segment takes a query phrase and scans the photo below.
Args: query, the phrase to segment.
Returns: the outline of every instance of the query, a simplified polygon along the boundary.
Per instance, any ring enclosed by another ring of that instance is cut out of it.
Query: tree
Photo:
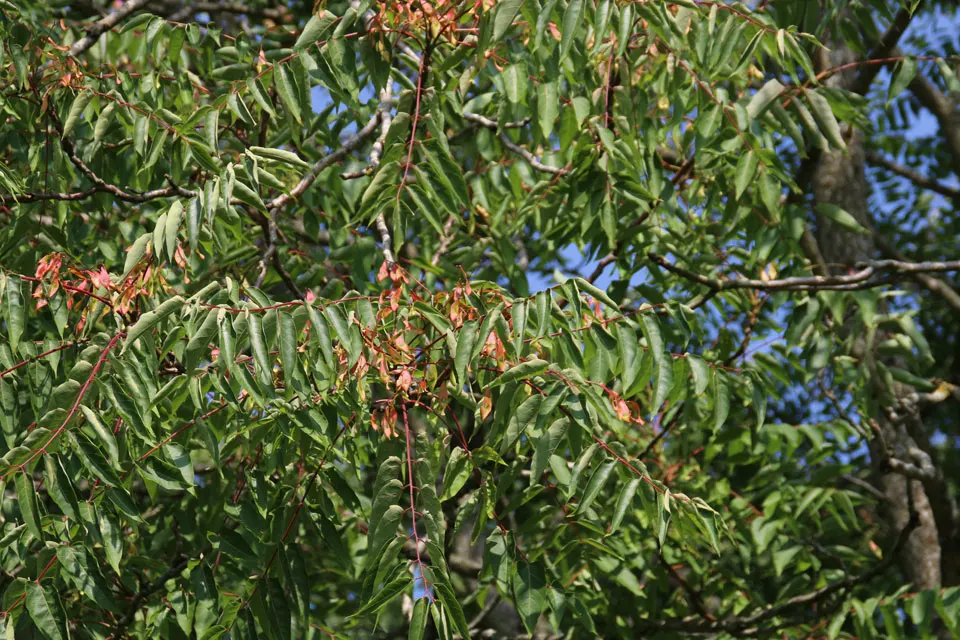
[[[0,360],[3,626],[15,638],[466,637],[957,637],[960,633],[960,527],[957,510],[960,295],[956,288],[960,150],[956,43],[934,26],[956,8],[949,2],[768,3],[484,0],[480,2],[192,2],[173,0],[0,2],[0,198]]]

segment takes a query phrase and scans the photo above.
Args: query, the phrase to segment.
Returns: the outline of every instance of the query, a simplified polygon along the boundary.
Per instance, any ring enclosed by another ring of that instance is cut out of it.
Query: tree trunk
[[[885,412],[876,417],[876,426],[870,446],[876,485],[888,499],[880,506],[889,528],[889,533],[894,536],[906,526],[913,508],[919,517],[919,524],[908,540],[898,561],[905,576],[917,590],[937,588],[941,585],[941,544],[933,508],[924,484],[890,469],[889,458],[910,461],[912,450],[930,451],[928,439],[918,415],[908,418],[904,412]],[[826,151],[820,155],[811,179],[816,202],[832,204],[843,208],[867,229],[874,228],[868,209],[868,185],[865,173],[864,133],[844,125],[843,130],[848,152]],[[877,247],[871,234],[847,232],[822,216],[817,219],[816,239],[828,269],[835,273],[858,262],[876,258]],[[818,63],[822,70],[855,61],[857,55],[841,42],[828,40],[827,45],[832,51],[820,53]],[[827,79],[828,86],[852,90],[857,74],[856,67]],[[893,405],[909,406],[908,389],[899,385],[893,390]],[[874,406],[881,407],[892,405],[888,391],[876,386],[874,393],[878,395]],[[864,354],[864,363],[872,362],[872,355]]]

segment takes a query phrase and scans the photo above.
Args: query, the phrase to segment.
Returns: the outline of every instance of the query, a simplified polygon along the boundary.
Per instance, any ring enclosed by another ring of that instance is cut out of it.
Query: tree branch
[[[368,138],[375,133],[381,118],[379,109],[367,124],[361,129],[345,140],[339,148],[317,161],[313,166],[289,192],[280,195],[266,204],[269,210],[281,208],[300,196],[312,185],[320,173],[328,167],[338,162],[355,149]]]
[[[915,11],[911,11],[909,6],[903,6],[898,12],[879,42],[869,53],[867,57],[868,60],[877,60],[889,57],[896,48],[899,41],[909,25]],[[864,96],[883,65],[869,64],[863,66],[852,86],[851,91]]]
[[[910,276],[928,290],[940,296],[956,313],[960,314],[960,294],[952,287],[947,283],[940,279],[925,273],[915,273]],[[904,260],[903,254],[896,250],[883,238],[877,234],[874,234],[875,243],[882,253],[896,260]]]
[[[910,514],[909,520],[901,531],[892,549],[884,555],[884,559],[876,565],[859,575],[851,576],[832,582],[818,589],[792,597],[777,605],[743,616],[734,616],[707,623],[698,616],[692,616],[681,619],[645,621],[649,628],[659,630],[670,630],[697,634],[727,632],[742,636],[751,636],[767,631],[757,626],[796,608],[815,604],[840,591],[848,590],[858,585],[867,583],[885,571],[897,561],[899,553],[921,521],[911,499],[909,506]]]
[[[570,171],[567,167],[556,167],[544,164],[536,158],[534,154],[512,141],[505,131],[500,130],[499,135],[501,142],[506,148],[520,156],[530,164],[535,170],[556,175],[564,175]],[[464,111],[463,116],[466,120],[495,131],[500,128],[497,122],[480,115]]]
[[[253,16],[276,20],[282,19],[287,13],[282,4],[277,8],[259,8],[236,2],[194,2],[188,0],[183,7],[178,7],[171,3],[164,10],[176,10],[176,12],[170,15],[171,19],[183,20],[197,13],[226,13]]]
[[[872,151],[867,151],[866,156],[867,161],[874,165],[878,165],[890,171],[895,174],[905,178],[921,188],[925,188],[955,200],[960,200],[960,188],[952,187],[944,184],[934,179],[927,177],[912,169],[887,158],[879,153]]]
[[[648,252],[648,258],[663,268],[686,279],[703,285],[717,291],[737,289],[750,289],[772,291],[858,290],[880,286],[893,282],[895,275],[904,274],[908,275],[922,273],[956,271],[960,270],[960,261],[908,262],[896,260],[875,260],[855,265],[856,272],[847,275],[796,277],[773,280],[733,279],[724,277],[718,278],[711,278],[670,263],[664,257]],[[890,274],[883,277],[875,278],[884,274]]]
[[[936,118],[939,124],[941,133],[951,156],[952,161],[951,165],[955,174],[960,175],[960,129],[957,111],[951,99],[945,95],[932,83],[926,78],[918,74],[910,83],[909,88],[924,108],[931,112]]]
[[[128,0],[121,8],[90,25],[83,37],[72,45],[69,51],[70,56],[77,57],[83,54],[94,45],[102,34],[108,31],[125,19],[134,12],[148,5],[152,0]]]

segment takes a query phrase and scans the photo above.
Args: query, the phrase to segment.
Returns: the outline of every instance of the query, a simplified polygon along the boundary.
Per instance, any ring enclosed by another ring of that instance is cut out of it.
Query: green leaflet
[[[336,22],[337,17],[329,11],[324,10],[318,15],[313,15],[307,23],[294,45],[294,49],[300,49],[313,46],[327,34]]]
[[[532,482],[536,482],[547,467],[550,458],[554,453],[565,436],[570,425],[570,420],[566,417],[561,417],[550,426],[537,441],[534,448],[534,453],[533,464],[531,468],[531,478]]]
[[[425,634],[428,611],[430,604],[429,598],[423,597],[419,597],[415,602],[408,633],[408,640],[422,640]]]
[[[115,467],[119,465],[119,450],[116,439],[112,431],[105,426],[94,411],[84,405],[80,405],[80,409],[84,416],[88,424],[96,434],[98,438],[106,448],[106,451],[110,461]]]
[[[633,478],[626,483],[621,490],[614,511],[614,515],[610,525],[610,533],[613,534],[618,529],[624,518],[627,512],[631,507],[637,490],[641,482],[640,478]]]
[[[546,605],[546,580],[543,569],[538,562],[521,561],[513,577],[513,586],[517,611],[525,627],[529,633],[533,633],[538,620]]]
[[[544,372],[548,368],[549,363],[543,360],[537,358],[533,358],[510,368],[486,385],[486,388],[501,386],[508,383],[526,379]]]
[[[142,335],[155,327],[165,318],[171,314],[181,309],[184,303],[184,299],[179,295],[166,300],[155,309],[142,314],[136,323],[127,330],[127,335],[122,349],[121,354]]]
[[[840,150],[846,150],[846,144],[841,133],[840,126],[832,110],[828,101],[816,89],[810,89],[806,91],[806,96],[815,120],[820,130],[830,143]]]
[[[560,52],[560,60],[566,58],[570,50],[573,45],[575,36],[579,26],[583,20],[584,4],[583,0],[571,0],[567,5],[563,15],[561,31]]]
[[[67,573],[74,585],[99,607],[109,611],[121,611],[97,565],[96,561],[91,561],[86,551],[63,545],[57,547],[56,551],[58,560],[63,570]]]
[[[62,603],[56,591],[46,589],[38,583],[31,581],[25,581],[26,598],[25,602],[27,611],[41,633],[47,640],[63,640],[70,637],[67,627]]]
[[[493,17],[493,28],[491,34],[491,42],[499,42],[500,40],[511,26],[523,3],[522,0],[507,0],[497,3]]]
[[[457,494],[469,478],[473,470],[473,465],[470,459],[462,448],[458,447],[453,449],[444,472],[443,492],[440,497],[440,502],[445,501],[457,495]]]
[[[455,371],[457,381],[462,385],[467,383],[467,368],[474,353],[474,348],[477,336],[478,323],[475,321],[466,321],[458,333],[457,345],[455,355]]]
[[[301,159],[297,154],[287,150],[274,148],[269,148],[257,146],[252,146],[248,149],[258,156],[290,165],[310,169],[310,164]]]
[[[21,471],[14,474],[17,494],[17,503],[20,509],[21,515],[31,534],[38,540],[42,541],[44,537],[41,525],[39,509],[35,490],[33,480],[26,472]]]
[[[248,314],[248,333],[251,347],[256,365],[256,371],[259,382],[263,389],[273,389],[273,374],[272,359],[268,353],[260,317],[256,312]]]
[[[81,90],[74,99],[63,125],[62,137],[66,137],[70,135],[93,96],[93,92],[88,90]]]
[[[617,463],[616,461],[609,461],[600,466],[591,477],[587,485],[583,496],[577,505],[577,509],[578,513],[583,513],[591,506],[608,480],[613,469]]]
[[[737,163],[735,177],[735,188],[736,198],[740,199],[747,188],[752,182],[756,174],[759,163],[759,155],[752,149],[741,155]]]

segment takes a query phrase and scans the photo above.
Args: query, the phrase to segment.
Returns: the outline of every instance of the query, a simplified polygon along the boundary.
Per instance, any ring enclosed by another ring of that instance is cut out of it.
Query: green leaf
[[[543,139],[549,139],[552,134],[554,125],[559,114],[559,103],[558,80],[552,80],[541,82],[537,85],[537,104],[538,118],[537,122]]]
[[[954,93],[960,93],[960,82],[955,71],[945,59],[937,57],[936,62],[944,78],[944,82],[949,92]]]
[[[117,474],[106,461],[99,449],[90,443],[85,436],[68,431],[68,435],[83,463],[86,468],[100,479],[105,484],[109,487],[115,487],[120,484],[120,480]]]
[[[514,350],[515,354],[518,358],[522,356],[524,340],[525,340],[527,317],[527,301],[518,299],[514,303],[511,309],[514,337]]]
[[[858,233],[867,233],[867,230],[849,213],[840,207],[831,203],[819,202],[816,205],[817,212],[847,231]]]
[[[201,562],[193,570],[191,575],[196,601],[196,607],[194,615],[194,628],[198,637],[203,637],[206,632],[217,622],[219,610],[218,603],[218,594],[213,574],[206,563]]]
[[[533,358],[508,369],[488,384],[485,388],[490,388],[525,379],[535,376],[545,371],[548,367],[549,363],[543,360],[537,358]]]
[[[741,155],[737,163],[735,175],[735,188],[736,198],[739,200],[753,180],[757,171],[759,160],[759,156],[754,150],[749,150],[745,154]]]
[[[171,206],[166,215],[165,230],[165,236],[167,255],[169,259],[173,259],[178,245],[178,236],[179,228],[183,213],[183,207],[180,201],[176,200]]]
[[[256,372],[260,383],[264,389],[272,389],[274,385],[273,378],[273,374],[272,359],[268,353],[259,315],[255,312],[249,314],[248,321],[248,330],[251,348],[256,366]]]
[[[123,546],[122,541],[122,533],[120,527],[107,515],[102,510],[99,514],[98,523],[104,546],[104,554],[109,564],[118,576],[121,575],[120,564],[122,557]]]
[[[659,411],[666,399],[673,386],[673,376],[674,370],[672,358],[668,356],[664,356],[656,364],[656,370],[654,382],[654,389],[655,393],[653,402],[650,408],[654,411]]]
[[[238,179],[233,185],[234,189],[233,193],[235,198],[246,204],[252,206],[262,213],[267,214],[268,210],[257,192]]]
[[[251,78],[247,80],[247,86],[251,95],[264,112],[276,119],[277,115],[269,95],[261,82],[259,78]]]
[[[467,384],[467,368],[473,355],[477,335],[478,321],[466,321],[458,333],[457,345],[455,359],[455,371],[456,379],[461,386]]]
[[[584,5],[583,0],[570,0],[563,14],[562,22],[560,48],[560,61],[562,62],[567,56],[573,44],[576,33],[579,31],[583,21]]]
[[[500,41],[512,24],[523,3],[523,0],[504,0],[497,3],[493,19],[493,29],[491,35],[490,41],[495,43]]]
[[[86,551],[82,548],[78,549],[63,545],[57,547],[57,554],[58,562],[75,586],[100,608],[109,611],[120,611],[119,607],[112,594],[96,563],[91,561]]]
[[[93,91],[84,89],[80,91],[72,103],[66,119],[63,124],[62,137],[66,137],[70,135],[75,127],[94,94]]]
[[[541,436],[536,442],[533,463],[531,469],[531,481],[534,483],[538,482],[540,477],[547,467],[550,459],[565,436],[570,425],[570,419],[564,416],[555,421]]]
[[[48,640],[63,640],[70,637],[65,625],[65,616],[60,598],[55,590],[47,590],[36,582],[30,581],[25,583],[26,595],[26,608],[31,618],[42,635]]]
[[[415,601],[410,623],[408,634],[408,640],[423,640],[425,637],[426,627],[430,601],[426,596],[422,596]]]
[[[451,587],[446,582],[438,581],[433,585],[437,595],[443,604],[455,627],[458,632],[464,639],[469,640],[470,636],[468,625],[458,598]]]
[[[749,117],[754,120],[760,117],[773,102],[781,96],[785,88],[777,79],[770,79],[752,97],[746,108]],[[758,36],[762,34],[762,32],[758,32]]]
[[[697,397],[702,395],[710,383],[711,369],[703,359],[695,355],[691,354],[687,356],[687,361],[690,367],[694,384],[694,393]]]
[[[135,324],[127,330],[127,335],[122,349],[121,354],[142,335],[151,330],[165,318],[175,312],[180,310],[184,304],[184,300],[181,296],[177,295],[163,302],[155,309],[142,314]]]
[[[302,115],[299,103],[297,88],[285,65],[277,65],[274,69],[274,81],[275,87],[287,112],[300,124],[303,125]]]
[[[917,69],[917,60],[912,57],[905,57],[897,64],[892,76],[888,90],[886,105],[889,107],[890,103],[912,82],[916,75]]]
[[[718,430],[725,423],[729,413],[730,405],[730,395],[728,383],[723,375],[718,374],[714,376],[714,422],[713,427],[714,431]]]
[[[314,45],[324,38],[328,31],[336,24],[337,16],[328,11],[324,10],[318,15],[313,15],[307,23],[294,45],[294,49],[303,49]]]
[[[17,491],[17,503],[20,509],[21,515],[31,534],[38,540],[43,540],[44,538],[40,520],[39,507],[34,486],[33,479],[24,471],[15,473],[15,483]]]
[[[94,143],[101,143],[113,120],[113,116],[117,107],[116,103],[111,100],[107,104],[101,111],[94,128],[94,134],[93,139]]]
[[[618,498],[614,511],[614,515],[610,525],[609,533],[612,534],[618,529],[624,518],[627,511],[632,505],[637,490],[641,482],[641,478],[633,478],[625,484]]]
[[[147,246],[151,238],[151,234],[145,233],[137,239],[128,251],[124,266],[123,277],[126,277],[130,272],[140,261],[144,256],[146,252]]]
[[[25,309],[21,289],[21,279],[13,275],[5,275],[5,283],[3,316],[5,321],[11,351],[16,351],[25,326]]]
[[[112,464],[116,467],[119,463],[119,448],[113,432],[104,425],[94,411],[84,405],[80,405],[80,409],[89,425],[106,448],[107,454]]]
[[[593,474],[587,485],[583,496],[577,506],[578,513],[583,513],[591,506],[608,480],[611,473],[617,462],[613,460],[602,464]]]
[[[515,64],[507,67],[502,74],[507,101],[512,105],[518,105],[526,102],[526,90],[528,82],[525,65],[521,64]]]
[[[293,166],[309,169],[311,165],[302,159],[295,153],[287,150],[255,146],[250,146],[249,150],[260,157],[284,163]]]
[[[59,454],[48,454],[44,456],[45,474],[45,485],[50,496],[65,515],[74,519],[79,519],[79,507],[73,485],[62,466]]]
[[[546,605],[546,580],[543,569],[539,563],[531,563],[527,561],[521,561],[513,578],[513,584],[516,608],[527,631],[532,634],[536,627],[538,620]]]
[[[469,478],[473,471],[473,465],[467,454],[462,448],[456,447],[452,451],[444,472],[443,491],[440,497],[441,502],[445,501],[456,496]]]
[[[376,594],[369,600],[356,612],[350,616],[351,618],[378,612],[383,607],[390,602],[411,585],[411,575],[405,572],[378,590]]]
[[[840,126],[832,110],[828,101],[815,89],[807,89],[806,94],[814,118],[820,130],[829,142],[838,149],[842,150],[846,150],[846,145],[841,132]]]
[[[500,448],[500,453],[503,454],[514,445],[519,438],[537,421],[543,401],[543,396],[537,393],[533,393],[521,403],[515,411],[511,412],[505,435]]]
[[[604,291],[583,278],[575,278],[577,286],[581,291],[584,291],[600,302],[615,310],[619,308],[619,305]]]

